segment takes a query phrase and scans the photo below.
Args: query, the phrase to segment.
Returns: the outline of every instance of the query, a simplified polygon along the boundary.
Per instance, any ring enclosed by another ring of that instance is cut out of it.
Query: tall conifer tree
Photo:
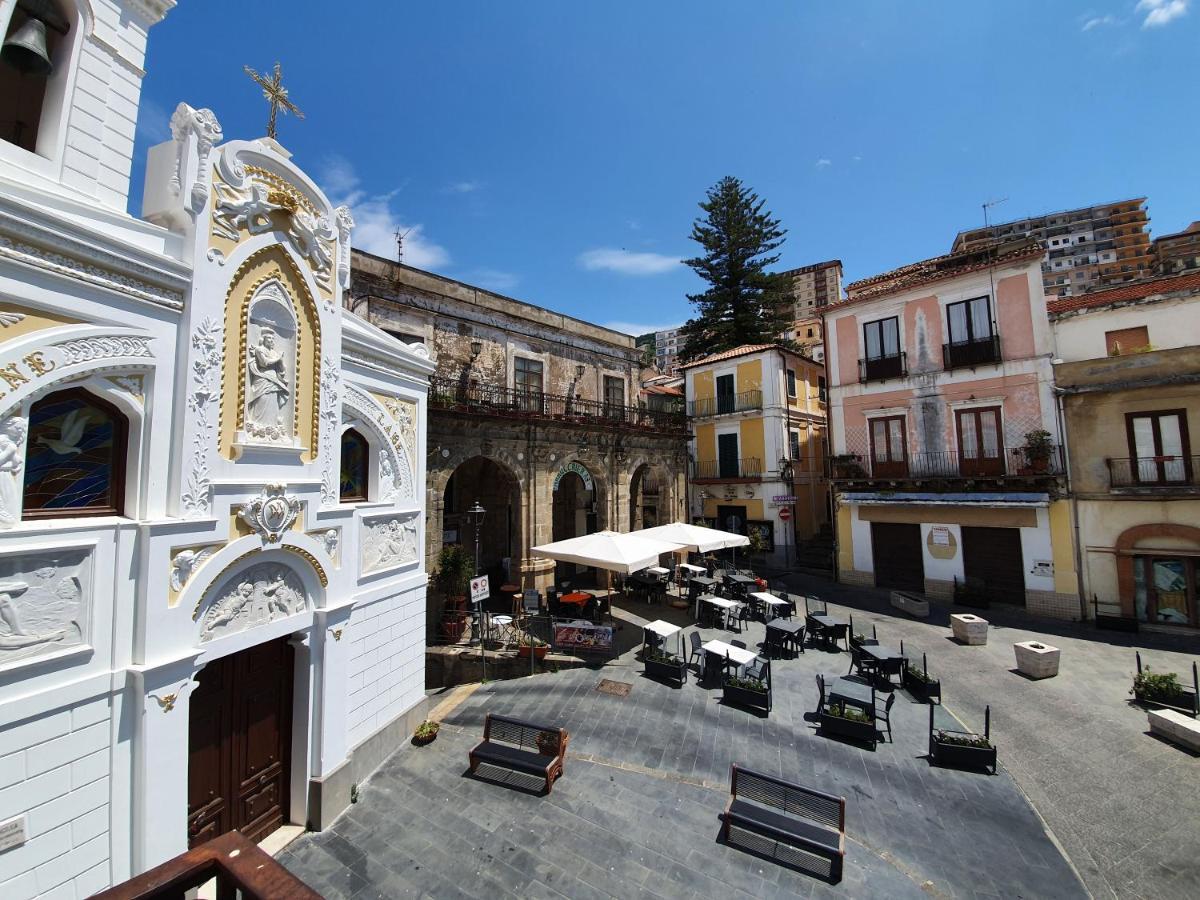
[[[706,200],[699,204],[705,215],[694,220],[691,238],[703,247],[703,255],[684,261],[710,285],[705,292],[688,296],[698,314],[683,326],[681,359],[685,361],[750,343],[773,343],[792,323],[792,308],[785,277],[765,271],[780,259],[774,251],[783,243],[786,233],[755,192],[742,184],[739,179],[727,176],[707,191]]]

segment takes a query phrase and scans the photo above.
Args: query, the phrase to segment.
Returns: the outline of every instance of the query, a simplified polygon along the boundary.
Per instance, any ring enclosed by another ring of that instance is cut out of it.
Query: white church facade
[[[287,823],[323,828],[350,803],[351,788],[401,744],[424,714],[426,392],[432,367],[424,348],[407,346],[343,310],[353,224],[271,138],[225,141],[214,113],[180,104],[171,121],[173,140],[150,150],[142,220],[125,213],[146,36],[174,0],[53,0],[45,28],[51,72],[21,71],[0,58],[0,897],[88,896],[234,827],[256,840]],[[44,4],[0,0],[0,33],[12,40]]]

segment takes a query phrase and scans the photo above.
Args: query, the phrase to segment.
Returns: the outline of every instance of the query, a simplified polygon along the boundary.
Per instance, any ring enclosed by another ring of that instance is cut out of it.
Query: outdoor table
[[[874,644],[865,644],[860,647],[860,653],[872,657],[878,664],[877,669],[882,675],[883,671],[882,664],[896,660],[900,661],[900,666],[902,669],[905,658],[900,652],[893,648],[882,645]]]
[[[754,592],[749,595],[765,607],[787,618],[791,618],[791,606],[789,601],[783,600],[767,592]]]
[[[699,598],[701,602],[707,603],[721,610],[723,621],[723,625],[727,624],[725,620],[731,610],[736,609],[739,605],[737,602],[709,595]]]
[[[875,706],[875,688],[860,678],[849,676],[841,676],[827,684],[828,697],[827,704],[850,705],[857,707],[873,717]]]
[[[828,645],[831,639],[827,636],[838,626],[844,626],[848,628],[848,623],[844,620],[831,616],[826,613],[819,614],[809,614],[807,618],[811,629],[819,634]]]
[[[490,630],[496,639],[500,639],[502,635],[511,637],[511,629],[513,621],[513,617],[506,615],[494,615],[489,617],[492,627]]]
[[[652,566],[644,570],[648,573],[660,577],[665,576],[669,574],[669,570],[663,567],[657,566]]]
[[[582,607],[594,598],[590,593],[578,591],[559,596],[559,604],[572,605]]]
[[[741,584],[756,584],[758,579],[735,572],[731,573],[726,573],[724,577],[730,581]]]
[[[665,639],[674,635],[681,631],[680,627],[667,622],[663,620],[655,620],[644,625],[644,642],[656,647],[663,645]]]
[[[804,630],[804,625],[797,620],[777,618],[766,622],[766,628],[768,632],[773,631],[779,633],[782,638],[781,644],[790,643],[797,650],[802,652],[803,648],[799,645],[798,636]]]
[[[740,668],[750,664],[757,658],[757,654],[750,650],[737,647],[719,640],[710,640],[701,646],[705,653],[705,677],[706,681],[712,674],[708,670],[708,659],[710,654],[721,658],[725,664],[732,663]]]
[[[678,568],[695,574],[700,575],[707,571],[704,567],[688,563],[680,563]]]

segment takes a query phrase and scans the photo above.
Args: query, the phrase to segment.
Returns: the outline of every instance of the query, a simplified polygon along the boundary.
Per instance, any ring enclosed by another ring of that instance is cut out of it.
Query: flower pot
[[[983,645],[987,643],[988,621],[972,614],[952,614],[950,617],[953,636],[960,643],[970,645]]]
[[[758,709],[769,713],[771,704],[770,690],[756,690],[737,686],[726,683],[723,686],[722,700],[726,703],[752,709]]]
[[[997,763],[997,754],[995,746],[969,746],[943,739],[936,733],[931,736],[930,753],[935,763],[943,766],[968,769],[989,769],[995,774]]]
[[[1059,667],[1061,649],[1035,641],[1013,643],[1018,671],[1032,679],[1040,679],[1057,676]]]
[[[443,620],[442,627],[446,639],[451,643],[456,643],[461,639],[466,627],[466,617],[460,614],[458,614]]]
[[[432,733],[424,736],[419,736],[414,734],[411,740],[412,744],[416,746],[424,746],[433,742],[437,736],[437,732]]]
[[[534,658],[538,660],[544,659],[550,647],[543,645],[532,647]],[[517,649],[517,657],[527,659],[530,657],[531,647],[528,645],[520,645]]]
[[[840,736],[867,743],[874,747],[878,739],[878,735],[874,721],[863,722],[844,718],[823,711],[820,715],[820,728],[822,733]]]

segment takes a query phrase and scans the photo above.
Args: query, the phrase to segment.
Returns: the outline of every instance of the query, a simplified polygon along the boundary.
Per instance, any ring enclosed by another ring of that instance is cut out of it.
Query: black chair
[[[757,655],[756,659],[745,668],[745,673],[746,677],[753,678],[757,680],[762,681],[769,669],[769,660]]]
[[[738,640],[734,640],[730,642],[731,646],[737,647],[741,649],[748,649],[747,645],[745,642]]]
[[[847,623],[838,623],[827,630],[825,636],[833,646],[837,647],[839,643],[848,643],[848,627]]]
[[[699,632],[694,631],[689,634],[690,640],[690,652],[688,662],[690,665],[693,660],[699,657],[699,664],[703,665],[703,640]]]
[[[850,651],[852,659],[850,668],[847,674],[851,674],[857,670],[859,675],[872,679],[878,675],[878,667],[874,658],[862,652],[859,647],[851,645]]]
[[[825,693],[825,680],[823,674],[818,674],[815,676],[819,694],[819,701],[816,713],[819,714],[823,712],[826,706]]]
[[[888,696],[882,713],[878,708],[878,698],[876,701],[875,718],[876,722],[882,721],[886,724],[889,742],[893,742],[892,737],[892,732],[890,724],[890,712],[897,696],[893,693]]]
[[[751,621],[753,612],[749,604],[742,604],[736,611],[736,615],[739,625],[739,632]]]

